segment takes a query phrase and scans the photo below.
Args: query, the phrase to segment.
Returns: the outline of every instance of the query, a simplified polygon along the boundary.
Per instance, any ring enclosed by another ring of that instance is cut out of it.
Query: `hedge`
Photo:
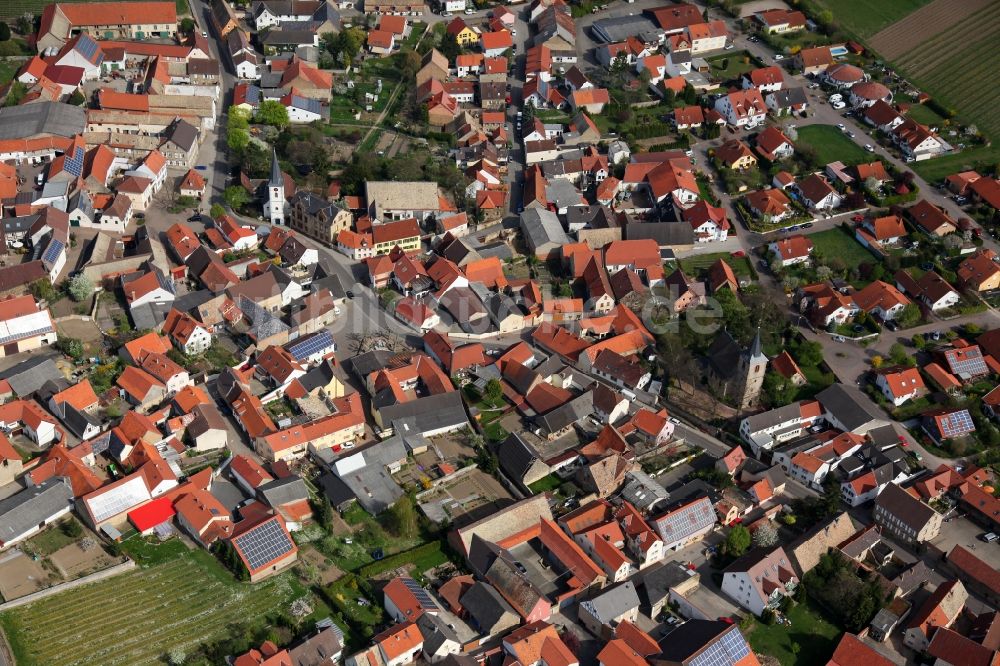
[[[358,575],[364,578],[370,578],[376,575],[401,566],[412,563],[419,559],[426,558],[436,553],[440,553],[442,560],[448,559],[442,550],[442,544],[439,540],[419,546],[408,551],[402,552],[362,567],[358,571]]]

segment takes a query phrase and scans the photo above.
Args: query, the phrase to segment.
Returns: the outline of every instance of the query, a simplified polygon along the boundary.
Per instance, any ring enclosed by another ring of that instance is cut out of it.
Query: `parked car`
[[[779,61],[784,59],[784,57],[782,54],[778,53],[779,54],[775,54],[774,59],[775,61]]]
[[[828,99],[831,103],[834,102],[841,101],[843,100],[843,96],[839,93],[834,93],[836,94],[831,95]]]
[[[984,542],[991,543],[996,542],[1000,537],[995,532],[989,532],[982,535],[981,538]]]
[[[896,331],[900,328],[898,323],[892,320],[889,320],[884,323],[885,328],[889,329],[891,331]]]
[[[839,102],[833,102],[831,105],[833,109],[838,110],[842,109],[846,107],[845,103],[841,101],[837,101]]]
[[[874,147],[870,144],[866,144],[864,147],[865,150],[871,153],[875,153]]]
[[[840,335],[837,335],[833,337],[834,342],[842,343],[846,342],[846,338]]]

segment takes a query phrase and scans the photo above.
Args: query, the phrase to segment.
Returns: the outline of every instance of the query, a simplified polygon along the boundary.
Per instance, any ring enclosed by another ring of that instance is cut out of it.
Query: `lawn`
[[[563,483],[558,477],[553,474],[549,474],[541,479],[529,485],[529,488],[533,493],[538,494],[555,490]]]
[[[919,123],[930,126],[939,126],[945,119],[928,106],[914,103],[916,104],[911,105],[906,115]]]
[[[290,574],[283,574],[257,585],[239,583],[205,550],[184,550],[167,561],[67,592],[0,614],[0,620],[20,666],[66,666],[85,663],[118,664],[164,664],[167,651],[175,648],[190,651],[198,645],[225,636],[231,623],[259,618],[279,610],[294,599],[295,593]]]
[[[18,69],[19,62],[6,60],[0,60],[0,85],[5,85],[13,79]]]
[[[826,258],[840,257],[848,268],[855,268],[863,263],[871,264],[876,263],[874,256],[866,249],[848,232],[839,226],[825,231],[809,235],[814,245],[814,250]]]
[[[680,260],[679,263],[681,268],[689,277],[702,278],[706,276],[710,267],[720,258],[726,261],[738,278],[753,278],[753,270],[748,257],[735,257],[726,252],[693,255]]]
[[[792,625],[767,625],[758,622],[747,638],[755,651],[774,656],[784,666],[802,666],[827,663],[836,646],[836,642],[841,633],[839,629],[821,616],[820,611],[809,603],[798,603],[786,614]],[[793,645],[799,645],[799,651],[795,653]]]
[[[77,519],[70,514],[70,517],[51,526],[30,540],[28,546],[31,550],[44,556],[48,556],[66,546],[71,544],[81,537],[72,537],[66,534],[64,527],[70,523],[77,523]]]
[[[739,78],[742,74],[755,68],[755,67],[746,51],[742,51],[709,59],[710,72],[715,77],[723,81],[729,81]]]
[[[874,3],[869,0],[811,0],[810,4],[826,8],[832,11],[835,21],[854,34],[861,37],[870,37],[882,29],[904,17],[929,2],[931,0],[884,0]]]
[[[797,129],[798,138],[795,142],[797,146],[808,146],[815,150],[819,163],[824,165],[836,161],[840,161],[846,165],[853,165],[867,161],[868,157],[866,152],[835,127],[830,125],[810,125]]]
[[[1000,160],[1000,143],[989,147],[984,146],[928,160],[911,163],[907,166],[930,183],[940,183],[948,176],[957,172],[974,168],[978,165],[983,165],[988,170]]]

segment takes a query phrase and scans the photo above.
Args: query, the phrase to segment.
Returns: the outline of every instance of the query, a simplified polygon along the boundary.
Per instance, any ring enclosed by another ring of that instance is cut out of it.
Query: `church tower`
[[[285,225],[287,203],[285,193],[284,175],[282,174],[275,149],[273,151],[270,177],[267,184],[267,200],[264,213],[272,225]]]
[[[762,350],[762,345],[759,327],[750,349],[743,352],[740,356],[737,378],[741,385],[736,395],[741,395],[740,405],[742,409],[757,406],[768,364],[768,359]]]

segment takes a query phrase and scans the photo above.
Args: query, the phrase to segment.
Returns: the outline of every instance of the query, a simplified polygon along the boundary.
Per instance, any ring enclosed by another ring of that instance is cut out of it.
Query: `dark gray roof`
[[[0,379],[6,379],[10,385],[13,392],[19,397],[27,397],[39,390],[48,381],[57,381],[65,379],[51,358],[32,358],[0,372]]]
[[[334,663],[334,657],[342,651],[344,643],[343,632],[335,625],[331,623],[320,630],[317,622],[317,632],[288,649],[293,666],[319,666]]]
[[[374,515],[381,513],[403,496],[404,492],[394,480],[384,466],[375,464],[370,464],[364,467],[346,474],[340,478],[354,495],[365,510]]]
[[[874,422],[883,420],[883,416],[877,411],[873,402],[856,387],[839,383],[835,383],[817,394],[816,398],[825,410],[833,416],[849,430],[854,431]]]
[[[97,418],[89,413],[78,410],[67,402],[62,402],[59,406],[63,411],[61,420],[66,427],[78,438],[83,438],[88,426],[100,427],[102,422]]]
[[[324,494],[334,508],[340,507],[356,499],[355,495],[347,485],[336,475],[331,472],[327,472],[318,477],[318,482]]]
[[[268,505],[275,508],[290,503],[310,499],[309,491],[302,478],[297,476],[291,476],[269,482],[257,488],[257,492]]]
[[[531,467],[539,458],[538,452],[529,445],[516,433],[512,433],[497,447],[497,454],[501,468],[515,481],[522,481]]]
[[[795,105],[807,104],[807,98],[805,92],[802,88],[783,88],[767,94],[773,97],[775,103],[779,109],[788,108]]]
[[[264,35],[261,41],[265,46],[296,45],[310,45],[314,44],[315,34],[312,30],[301,30],[295,29],[291,30],[281,29],[267,31]]]
[[[133,306],[129,311],[134,325],[137,330],[157,330],[161,328],[173,305],[172,303],[161,303],[151,302]]]
[[[739,361],[744,352],[742,348],[735,340],[729,332],[724,330],[712,342],[706,355],[708,360],[714,371],[719,377],[728,378],[734,376],[739,368]]]
[[[186,151],[188,151],[194,146],[198,139],[199,133],[198,129],[186,121],[181,119],[176,122],[169,132],[168,139]]]
[[[196,291],[186,293],[177,297],[173,303],[173,307],[180,311],[189,313],[193,310],[195,310],[205,303],[216,297],[208,289],[201,289]]]
[[[647,33],[653,35],[664,32],[652,20],[642,15],[628,15],[624,16],[599,19],[591,25],[594,33],[600,40],[611,43],[623,41],[629,37]]]
[[[611,228],[617,226],[615,220],[614,214],[607,206],[592,205],[570,206],[567,210],[566,216],[567,222],[570,226],[585,225],[589,228]]]
[[[48,135],[60,136],[69,138],[83,133],[86,124],[84,108],[55,102],[38,102],[38,103],[0,108],[0,140],[11,140],[31,138]]]
[[[726,632],[733,632],[739,634],[739,628],[735,625],[718,620],[706,620],[694,619],[688,621],[661,640],[660,645],[663,651],[660,657],[668,663],[686,663],[693,657],[710,645],[715,644]],[[743,641],[743,636],[735,636],[739,641]]]
[[[603,592],[594,598],[581,602],[581,609],[587,608],[602,624],[609,624],[629,611],[639,606],[640,601],[633,582],[627,581],[618,586]]]
[[[8,542],[53,518],[66,509],[71,508],[74,496],[69,481],[63,477],[55,477],[44,482],[38,486],[28,488],[0,501],[0,544]]]
[[[357,355],[347,360],[347,363],[354,374],[361,379],[366,379],[369,374],[379,370],[384,369],[395,355],[393,352],[382,350],[374,350]]]
[[[194,407],[191,413],[195,415],[194,420],[187,426],[187,431],[191,436],[196,438],[204,434],[210,430],[226,430],[226,423],[224,418],[215,406],[211,404],[201,404]]]
[[[655,604],[664,602],[669,596],[669,589],[679,585],[689,579],[688,569],[678,562],[667,562],[659,566],[649,569],[640,575],[640,586],[644,593],[644,600],[647,607],[651,607]]]
[[[433,395],[406,402],[384,407],[380,411],[384,423],[405,419],[412,419],[415,428],[422,432],[428,432],[448,428],[453,428],[468,424],[468,419],[463,400],[457,390],[451,392]]]
[[[660,246],[677,245],[690,245],[694,243],[694,234],[690,224],[681,222],[655,222],[651,223],[630,223],[625,225],[623,235],[626,240],[654,239]]]
[[[426,654],[434,654],[445,643],[449,641],[460,644],[461,642],[456,632],[447,624],[445,620],[432,613],[425,612],[417,619],[416,623],[424,642],[423,649]]]
[[[515,610],[500,594],[493,586],[485,582],[477,581],[460,599],[460,603],[468,613],[474,625],[481,631],[487,634],[496,634],[519,623],[520,619]]]
[[[934,514],[935,510],[911,495],[896,484],[890,483],[885,488],[878,496],[875,501],[876,507],[882,507],[892,516],[912,528],[918,533]]]
[[[558,431],[579,421],[593,412],[593,395],[591,391],[587,391],[579,396],[552,410],[543,415],[536,417],[540,425],[550,433]]]

